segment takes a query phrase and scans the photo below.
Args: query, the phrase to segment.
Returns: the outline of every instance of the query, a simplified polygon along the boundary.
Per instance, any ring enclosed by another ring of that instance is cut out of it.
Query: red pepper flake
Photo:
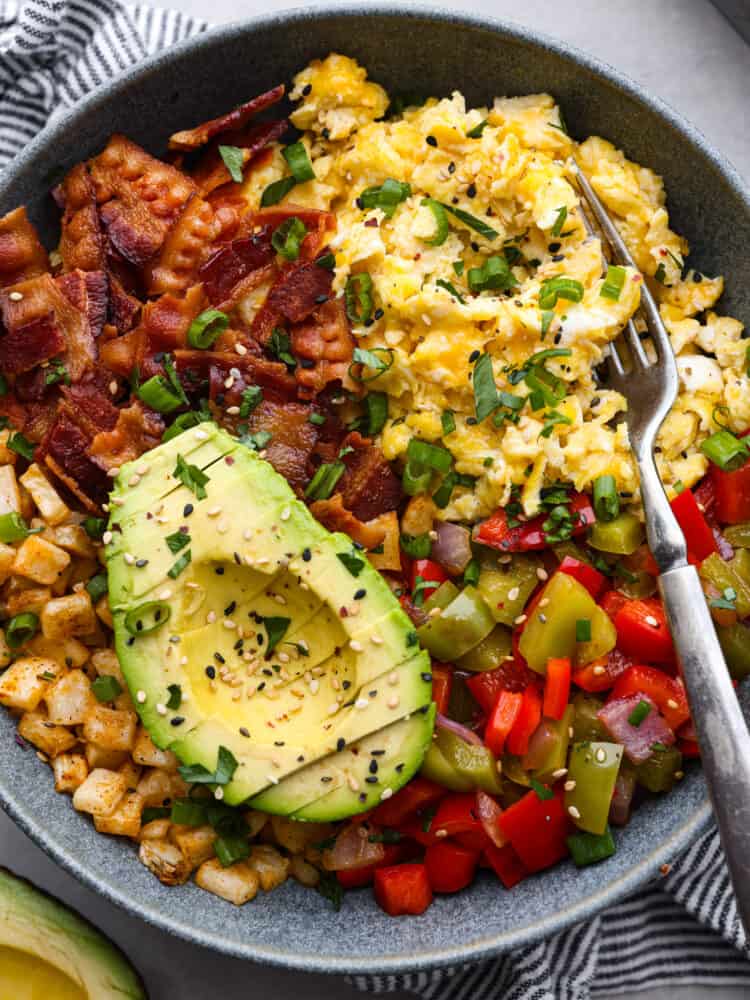
[[[367,227],[379,227],[379,222],[377,218],[370,218],[363,223]]]
[[[225,458],[225,462],[228,466],[232,466],[234,463],[234,458],[231,456],[226,456]]]
[[[339,614],[341,618],[345,618],[348,617],[349,613],[346,607],[342,606],[341,608],[340,606]]]

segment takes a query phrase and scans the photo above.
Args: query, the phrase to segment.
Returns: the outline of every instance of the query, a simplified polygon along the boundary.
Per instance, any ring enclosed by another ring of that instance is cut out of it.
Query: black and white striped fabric
[[[409,989],[431,1000],[582,1000],[664,984],[750,986],[750,953],[741,928],[716,832],[707,833],[657,883],[591,921],[575,927],[537,945],[483,964],[401,976],[357,976],[350,980],[357,988],[378,993]],[[0,168],[25,146],[58,110],[67,108],[91,90],[147,55],[206,29],[205,23],[177,12],[122,4],[113,0],[0,0]]]

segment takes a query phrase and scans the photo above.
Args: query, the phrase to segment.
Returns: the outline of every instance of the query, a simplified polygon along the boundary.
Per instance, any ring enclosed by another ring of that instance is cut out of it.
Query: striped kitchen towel
[[[708,832],[656,883],[599,916],[538,944],[481,964],[402,976],[356,976],[351,980],[359,989],[381,993],[402,989],[414,991],[429,1000],[580,1000],[664,984],[735,985],[750,989],[750,964],[716,831]],[[205,23],[177,12],[123,4],[109,0],[0,0],[0,168],[25,146],[57,111],[69,107],[85,94],[149,54],[206,29]]]

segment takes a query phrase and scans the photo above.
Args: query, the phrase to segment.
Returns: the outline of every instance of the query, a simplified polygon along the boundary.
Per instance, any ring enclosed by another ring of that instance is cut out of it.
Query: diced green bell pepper
[[[603,701],[587,693],[579,692],[573,699],[572,704],[574,711],[572,724],[573,730],[573,740],[577,743],[587,741],[607,741],[607,732],[603,724],[598,718],[597,714],[603,706]]]
[[[530,788],[531,786],[529,773],[522,767],[521,758],[515,755],[505,753],[502,758],[502,773],[508,780],[525,788]]]
[[[496,621],[507,626],[512,626],[515,620],[522,612],[529,597],[539,583],[537,572],[542,563],[534,557],[522,554],[514,554],[511,561],[507,563],[500,563],[496,554],[483,552],[480,558],[481,570],[477,588],[490,609]]]
[[[735,548],[750,548],[750,522],[739,523],[741,524],[730,525],[722,529],[722,532],[727,541]]]
[[[630,555],[644,542],[644,526],[635,514],[628,512],[620,513],[614,520],[608,522],[596,521],[591,527],[588,541],[592,547],[601,551],[621,555]]]
[[[616,632],[610,618],[595,602],[586,588],[571,576],[565,573],[556,573],[546,586],[543,595],[547,602],[542,606],[537,606],[530,616],[519,641],[520,651],[530,667],[538,673],[546,674],[547,661],[551,658],[567,657],[580,663],[586,663],[613,648],[616,643]],[[588,620],[591,624],[591,641],[578,643],[576,639],[576,625],[579,620]]]
[[[565,791],[565,806],[574,823],[581,829],[594,834],[603,834],[607,826],[611,800],[623,752],[622,745],[606,742],[585,742],[572,745],[569,762],[567,781],[576,783],[573,788]]]
[[[583,867],[603,860],[613,855],[616,851],[616,846],[610,828],[606,826],[603,834],[594,834],[584,831],[580,831],[568,837],[566,841],[572,858],[577,867]]]
[[[556,740],[551,744],[545,760],[532,771],[532,777],[544,784],[550,784],[554,781],[553,774],[557,771],[566,767],[570,738],[569,733],[572,726],[574,710],[572,705],[568,705],[565,710],[560,720],[545,719],[545,723],[555,732]]]
[[[416,630],[421,644],[431,655],[443,662],[453,662],[473,648],[486,637],[495,628],[495,621],[488,607],[476,589],[469,586],[462,591],[441,611],[440,615],[430,619]]]
[[[557,560],[561,563],[566,557],[573,558],[585,564],[591,564],[591,560],[587,553],[572,540],[567,540],[552,546],[552,550]]]
[[[720,644],[726,660],[731,676],[739,681],[750,674],[750,628],[742,623],[737,623],[728,627],[718,627],[717,631]]]
[[[435,608],[443,609],[449,605],[460,593],[459,589],[452,581],[446,580],[435,590],[430,595],[424,602],[423,608],[427,613]]]
[[[729,588],[735,591],[734,603],[739,617],[744,618],[750,615],[750,550],[744,549],[738,549],[732,561],[724,561],[718,553],[713,553],[702,561],[699,571],[701,578],[711,583],[722,593]]]
[[[467,674],[454,669],[447,712],[448,717],[462,723],[471,721],[479,709],[478,705],[466,683]]]
[[[452,791],[461,792],[470,791],[473,787],[472,782],[451,765],[439,748],[437,741],[433,740],[429,747],[425,756],[420,771],[421,775]]]
[[[487,747],[468,743],[449,731],[441,730],[436,741],[445,759],[461,775],[471,782],[472,786],[483,790],[491,794],[499,794],[502,790],[502,784],[495,757]]]
[[[666,792],[671,790],[676,780],[676,774],[682,770],[682,753],[674,747],[666,747],[662,749],[655,749],[650,758],[635,767],[636,779],[637,783],[651,792]]]
[[[472,649],[457,660],[455,666],[473,672],[481,672],[495,669],[503,663],[511,653],[512,643],[510,631],[504,625],[496,625],[492,632]]]

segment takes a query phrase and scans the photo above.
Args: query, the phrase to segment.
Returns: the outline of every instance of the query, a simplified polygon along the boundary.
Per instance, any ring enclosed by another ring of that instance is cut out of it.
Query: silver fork
[[[644,281],[641,292],[641,312],[656,353],[656,360],[650,361],[632,319],[623,333],[631,357],[628,371],[616,344],[610,344],[608,384],[626,398],[628,405],[626,419],[631,446],[638,465],[648,541],[660,571],[658,583],[682,669],[694,723],[699,738],[703,766],[735,892],[739,913],[750,941],[750,737],[728,672],[695,567],[688,565],[685,540],[665,494],[654,460],[654,445],[657,432],[675,400],[679,381],[675,358],[656,303]],[[584,202],[596,220],[610,249],[615,263],[637,266],[609,215],[579,165],[572,165]]]

